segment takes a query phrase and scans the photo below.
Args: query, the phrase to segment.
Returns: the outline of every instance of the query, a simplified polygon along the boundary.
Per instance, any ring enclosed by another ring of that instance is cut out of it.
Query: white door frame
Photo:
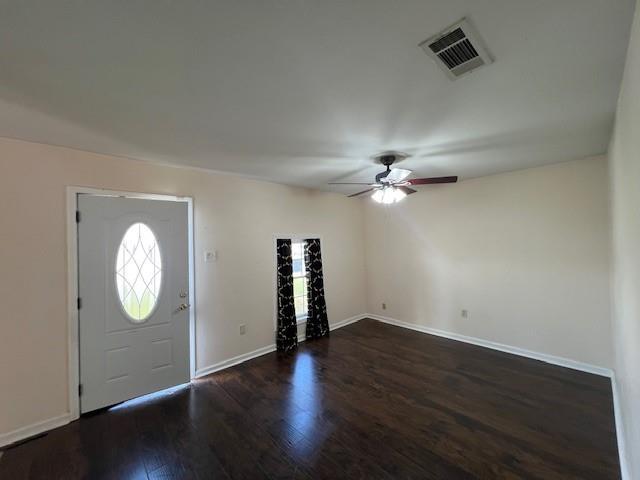
[[[78,226],[76,220],[76,212],[78,208],[78,194],[84,194],[109,197],[120,197],[181,202],[187,203],[188,219],[189,302],[192,306],[189,317],[189,345],[190,379],[195,378],[196,362],[195,335],[196,316],[195,305],[194,236],[193,198],[165,195],[111,190],[77,186],[67,186],[66,192],[67,236],[67,282],[68,348],[68,392],[70,421],[78,419],[80,415],[79,398],[79,333],[77,301],[78,303]]]

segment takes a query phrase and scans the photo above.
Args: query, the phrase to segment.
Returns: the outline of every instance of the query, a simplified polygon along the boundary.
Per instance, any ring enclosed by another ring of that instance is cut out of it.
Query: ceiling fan
[[[374,183],[346,182],[332,182],[328,185],[367,185],[371,188],[347,196],[354,197],[373,191],[371,196],[373,200],[379,203],[389,204],[398,202],[408,195],[417,192],[411,186],[425,185],[430,184],[453,183],[457,182],[458,176],[433,177],[429,178],[406,179],[412,172],[411,170],[396,168],[390,168],[393,163],[405,156],[395,153],[387,153],[376,158],[382,165],[386,166],[386,170],[376,175]]]

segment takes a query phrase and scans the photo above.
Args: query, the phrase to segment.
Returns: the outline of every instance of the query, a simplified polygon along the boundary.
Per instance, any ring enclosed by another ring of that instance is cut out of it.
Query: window
[[[307,284],[304,253],[304,241],[300,241],[292,240],[292,253],[293,275],[294,299],[295,310],[298,321],[302,321],[306,319],[307,313]]]
[[[120,244],[116,259],[115,277],[118,295],[122,308],[131,321],[135,323],[140,323],[144,321],[152,314],[158,300],[162,278],[162,263],[159,248],[155,235],[148,226],[142,223],[135,223],[128,228]]]

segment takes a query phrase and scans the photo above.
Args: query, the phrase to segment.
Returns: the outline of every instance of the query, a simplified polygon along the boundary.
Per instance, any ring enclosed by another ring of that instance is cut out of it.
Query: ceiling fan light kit
[[[378,203],[387,204],[397,203],[406,197],[407,195],[404,191],[398,188],[391,186],[387,186],[377,190],[371,195],[371,198]]]
[[[399,202],[408,195],[417,192],[411,186],[445,183],[457,183],[458,176],[437,177],[413,179],[406,179],[413,172],[410,170],[395,168],[391,169],[391,165],[399,158],[402,159],[407,157],[403,154],[386,153],[378,157],[379,162],[386,166],[386,170],[376,175],[374,183],[350,182],[333,182],[329,185],[365,185],[371,187],[367,189],[347,196],[356,197],[373,191],[371,197],[375,202],[383,204],[391,204]]]

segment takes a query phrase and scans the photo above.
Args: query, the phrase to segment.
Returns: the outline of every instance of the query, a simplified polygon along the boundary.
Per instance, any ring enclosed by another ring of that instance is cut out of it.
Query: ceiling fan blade
[[[372,185],[371,182],[329,182],[328,185]]]
[[[348,195],[348,197],[354,197],[370,192],[374,190],[374,188],[370,188],[370,189],[365,190],[354,194]]]
[[[386,182],[393,183],[399,182],[403,180],[413,172],[410,170],[395,168],[393,168],[385,178]]]
[[[455,183],[459,180],[457,176],[447,176],[443,177],[437,177],[427,178],[411,179],[407,181],[409,185],[419,185],[432,184],[451,183]]]
[[[418,191],[416,190],[405,186],[402,186],[398,187],[394,187],[402,191],[407,195],[409,195]]]

